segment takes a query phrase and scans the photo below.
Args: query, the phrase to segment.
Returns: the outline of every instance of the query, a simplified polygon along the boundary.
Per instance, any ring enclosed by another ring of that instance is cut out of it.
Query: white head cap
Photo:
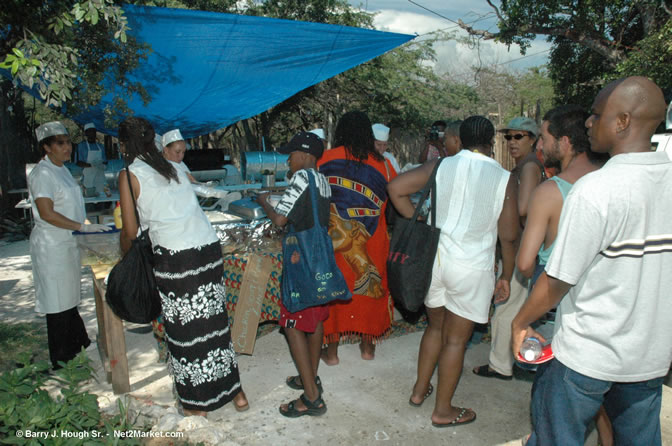
[[[318,136],[320,139],[325,140],[325,133],[323,129],[321,128],[310,130],[309,133],[312,133]]]
[[[155,136],[154,140],[155,146],[157,149],[157,151],[162,152],[163,148],[162,143],[162,137],[160,134],[156,133],[155,132]]]
[[[58,135],[68,135],[68,131],[64,125],[58,121],[52,121],[39,126],[35,131],[38,142],[39,142],[48,137]]]
[[[94,129],[95,131],[96,127],[95,124],[91,122],[84,124],[84,131],[87,131],[89,129]]]
[[[162,140],[162,144],[164,148],[171,143],[177,141],[183,141],[184,139],[181,134],[179,129],[175,129],[167,132],[163,135]]]
[[[384,141],[384,142],[388,141],[390,128],[382,124],[378,123],[372,125],[373,135],[374,133],[374,138],[379,141]]]

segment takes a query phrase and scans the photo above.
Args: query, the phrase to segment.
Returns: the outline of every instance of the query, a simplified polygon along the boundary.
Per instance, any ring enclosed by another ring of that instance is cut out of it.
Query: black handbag
[[[430,285],[432,271],[441,232],[440,228],[435,227],[436,221],[436,184],[435,177],[441,162],[441,158],[436,164],[426,185],[422,196],[411,219],[397,217],[390,244],[390,250],[387,261],[388,285],[393,299],[396,305],[409,312],[417,312],[422,306]],[[431,224],[421,221],[417,221],[420,210],[431,190]]]
[[[161,302],[153,270],[153,255],[151,241],[146,228],[136,239],[132,240],[130,248],[123,257],[113,268],[108,277],[106,296],[107,303],[115,314],[123,320],[135,323],[149,323],[158,317],[161,312]],[[129,188],[133,201],[136,218],[139,226],[139,218],[137,207],[130,180],[130,173],[127,166],[126,169]]]

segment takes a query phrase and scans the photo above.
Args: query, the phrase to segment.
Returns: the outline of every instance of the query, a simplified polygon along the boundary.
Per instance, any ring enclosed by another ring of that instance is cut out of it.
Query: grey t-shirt
[[[577,181],[568,196],[562,211],[555,246],[546,267],[547,275],[574,285],[560,303],[552,346],[556,358],[571,369],[596,379],[619,382],[635,382],[665,376],[672,360],[672,312],[671,305],[672,274],[672,162],[665,153],[616,154],[602,169],[586,175]]]

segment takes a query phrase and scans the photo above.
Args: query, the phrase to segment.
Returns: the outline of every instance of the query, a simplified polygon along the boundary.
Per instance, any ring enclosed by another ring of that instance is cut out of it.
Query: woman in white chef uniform
[[[36,312],[46,314],[49,354],[54,369],[60,368],[59,361],[67,362],[75,357],[82,347],[87,348],[91,343],[77,308],[80,301],[80,287],[81,269],[79,252],[72,231],[99,232],[110,229],[103,225],[85,224],[85,210],[81,189],[64,164],[71,159],[72,145],[66,128],[58,121],[43,124],[35,130],[39,145],[45,155],[28,176],[28,184],[35,224],[30,237],[30,249],[36,295]]]
[[[161,138],[163,149],[162,151],[164,158],[177,164],[180,169],[184,171],[191,183],[197,183],[190,170],[183,161],[186,150],[186,142],[182,136],[179,129],[175,129],[167,132]]]

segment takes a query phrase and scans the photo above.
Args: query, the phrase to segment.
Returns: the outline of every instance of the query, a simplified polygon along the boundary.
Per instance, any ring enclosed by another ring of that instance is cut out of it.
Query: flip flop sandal
[[[307,399],[303,393],[300,398],[304,405],[306,406],[306,410],[301,411],[296,408],[296,400],[289,403],[286,412],[281,408],[279,408],[280,413],[285,417],[294,418],[305,416],[320,416],[327,412],[327,407],[321,397],[312,402]]]
[[[459,415],[450,422],[446,423],[438,423],[432,422],[432,426],[438,428],[454,427],[462,425],[469,424],[476,420],[476,414],[472,411],[474,414],[473,418],[466,421],[457,421],[462,419],[462,418],[467,412],[472,410],[471,409],[465,408],[461,408]]]
[[[412,401],[412,398],[409,398],[409,404],[414,407],[421,407],[425,400],[432,394],[434,389],[432,384],[430,382],[427,392],[423,397],[422,401],[419,403]]]
[[[295,390],[304,390],[304,385],[300,382],[300,378],[299,374],[294,376],[291,376],[286,379],[286,385],[291,388]],[[315,379],[316,384],[318,388],[320,395],[323,393],[323,389],[321,381],[319,375]]]
[[[513,376],[504,375],[497,372],[489,369],[489,365],[486,364],[477,368],[471,371],[478,376],[490,378],[493,377],[504,380],[512,380]]]

